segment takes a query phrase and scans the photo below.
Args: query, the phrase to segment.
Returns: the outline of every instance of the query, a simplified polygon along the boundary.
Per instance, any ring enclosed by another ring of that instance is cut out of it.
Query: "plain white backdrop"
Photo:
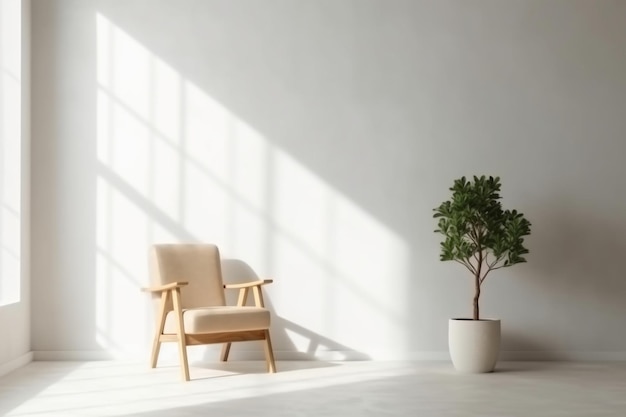
[[[211,241],[221,246],[223,257],[248,265],[258,276],[275,278],[266,298],[276,317],[272,329],[277,358],[393,359],[446,357],[447,319],[471,313],[472,279],[460,265],[440,262],[432,209],[448,196],[448,188],[460,175],[501,175],[505,208],[522,210],[533,225],[528,263],[494,273],[484,285],[482,312],[503,320],[503,349],[509,357],[612,359],[626,357],[626,335],[622,332],[626,291],[622,265],[626,199],[624,192],[626,109],[626,6],[612,1],[491,2],[433,1],[135,1],[46,0],[32,2],[32,348],[42,359],[145,355],[152,328],[150,304],[138,288],[147,283],[146,250],[151,241]],[[261,347],[252,344],[233,353],[253,356]]]

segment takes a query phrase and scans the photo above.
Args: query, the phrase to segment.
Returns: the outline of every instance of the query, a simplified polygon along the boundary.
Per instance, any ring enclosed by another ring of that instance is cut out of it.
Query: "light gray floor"
[[[260,362],[242,362],[195,364],[191,370],[192,382],[181,383],[178,368],[172,365],[152,370],[142,363],[112,362],[34,362],[0,379],[0,416],[242,416],[431,416],[435,417],[490,416],[582,416],[626,416],[626,363],[522,362],[506,362],[498,365],[497,373],[478,375],[464,375],[455,373],[447,362],[298,362],[278,362],[279,373],[272,375],[264,373],[264,364]]]

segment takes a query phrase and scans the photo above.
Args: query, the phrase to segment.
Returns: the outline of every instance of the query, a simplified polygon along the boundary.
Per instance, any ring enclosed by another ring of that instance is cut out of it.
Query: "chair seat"
[[[235,306],[216,306],[212,307],[208,307],[188,309],[183,310],[183,321],[186,334],[200,334],[268,329],[270,325],[270,311],[264,308],[247,306],[243,307]],[[167,313],[164,330],[163,334],[177,334],[176,318],[174,310]]]

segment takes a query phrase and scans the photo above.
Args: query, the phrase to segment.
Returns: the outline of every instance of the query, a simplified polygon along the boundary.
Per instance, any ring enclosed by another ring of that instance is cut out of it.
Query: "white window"
[[[21,67],[21,0],[0,0],[0,306],[20,301],[21,225]]]

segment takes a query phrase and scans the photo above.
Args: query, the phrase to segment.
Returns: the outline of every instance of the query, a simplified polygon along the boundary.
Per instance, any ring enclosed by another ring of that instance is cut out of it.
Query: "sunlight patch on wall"
[[[196,84],[188,80],[101,14],[96,19],[98,52],[97,131],[97,313],[98,342],[106,349],[144,354],[153,329],[151,301],[137,289],[148,284],[146,250],[151,243],[188,241],[216,242],[224,257],[244,260],[262,277],[275,277],[275,284],[269,289],[267,301],[277,318],[273,330],[276,350],[352,350],[368,353],[388,351],[403,343],[406,311],[403,283],[407,280],[408,256],[406,244],[398,236],[294,158],[271,144],[266,138]]]
[[[21,106],[21,0],[0,0],[0,193],[0,305],[12,304],[20,301],[21,259]]]
[[[405,341],[406,325],[405,288],[397,283],[405,281],[408,274],[408,253],[405,243],[386,227],[324,182],[286,153],[276,150],[275,155],[275,214],[276,224],[274,260],[278,277],[298,277],[275,286],[280,300],[294,300],[287,308],[292,311],[289,319],[300,324],[306,323],[307,328],[337,342],[322,348],[332,350],[344,347],[361,349],[373,357],[384,358],[392,347],[389,341],[401,344]],[[293,334],[291,339],[299,349],[306,349],[311,341]]]

